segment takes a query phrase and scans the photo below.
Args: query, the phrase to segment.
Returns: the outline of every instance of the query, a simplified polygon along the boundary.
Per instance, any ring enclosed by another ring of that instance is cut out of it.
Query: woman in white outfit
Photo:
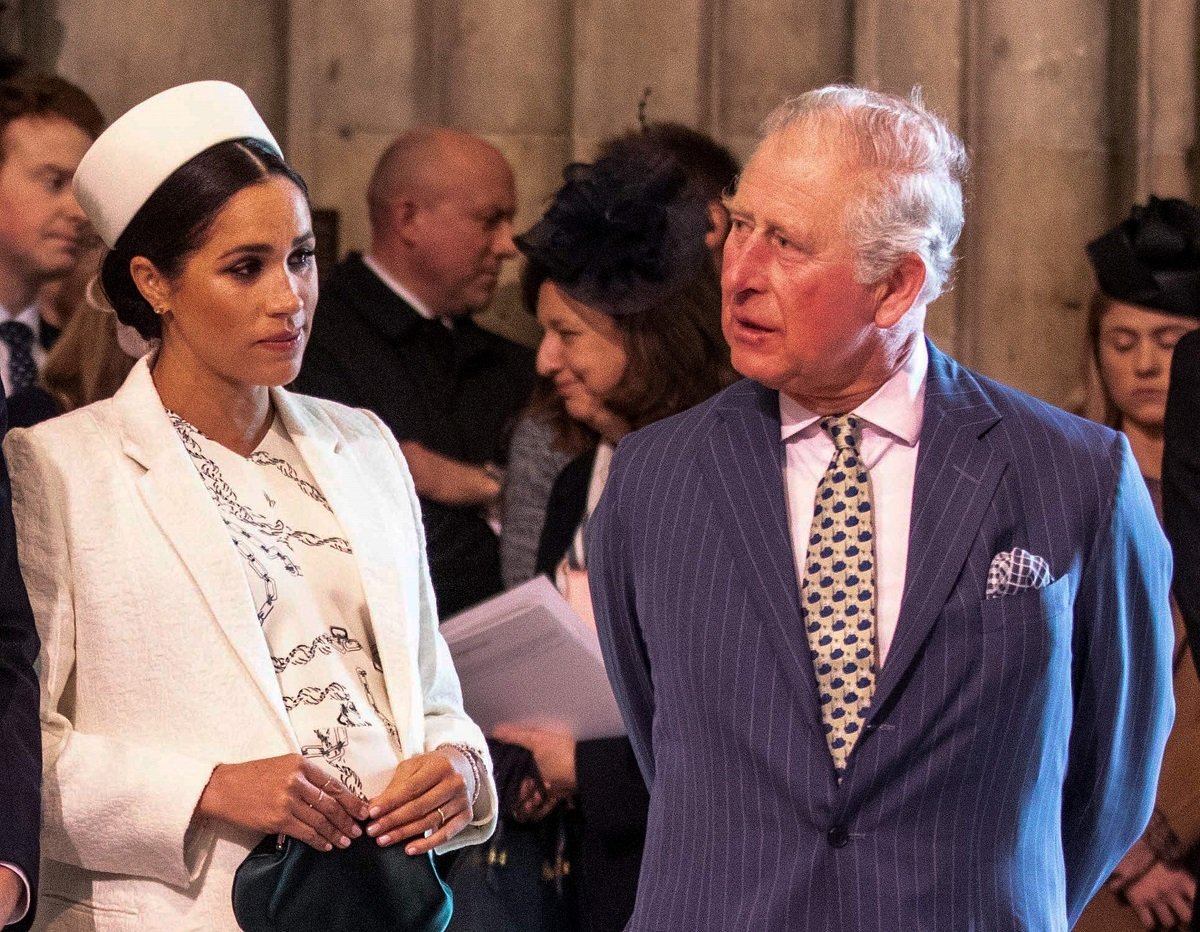
[[[299,369],[318,294],[307,192],[244,94],[229,84],[201,82],[172,89],[137,106],[103,134],[81,164],[75,181],[79,201],[110,248],[101,279],[121,321],[161,344],[138,363],[116,396],[7,438],[22,562],[40,632],[45,762],[44,872],[37,927],[58,930],[236,930],[230,899],[233,872],[264,835],[286,834],[327,852],[365,834],[416,855],[478,842],[491,834],[496,808],[485,741],[462,710],[459,685],[436,622],[417,501],[405,463],[389,431],[371,414],[284,391]]]

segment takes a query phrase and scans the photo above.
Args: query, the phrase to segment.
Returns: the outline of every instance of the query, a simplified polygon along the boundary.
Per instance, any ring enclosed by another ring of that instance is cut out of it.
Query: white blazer
[[[41,896],[36,929],[235,932],[230,896],[233,872],[260,836],[226,824],[192,819],[214,765],[299,751],[241,565],[221,517],[166,415],[143,358],[115,397],[8,436],[4,447],[10,466],[21,563],[40,633],[45,784]],[[358,564],[390,700],[406,756],[458,741],[486,751],[484,736],[463,712],[459,683],[437,622],[416,495],[406,464],[389,430],[370,413],[272,388],[272,403],[344,529]],[[495,827],[496,793],[489,778],[475,812],[482,820],[453,839],[447,849],[483,841]]]

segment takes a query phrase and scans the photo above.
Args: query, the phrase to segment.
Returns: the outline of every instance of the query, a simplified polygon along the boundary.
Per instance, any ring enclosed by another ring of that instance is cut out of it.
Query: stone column
[[[354,4],[335,0],[290,0],[287,38],[289,131],[285,152],[307,179],[314,206],[339,211],[340,252],[367,247],[370,236],[365,201],[366,185],[380,154],[397,134],[415,122],[416,0],[358,0]]]
[[[965,131],[965,114],[962,96],[964,67],[965,15],[963,0],[860,0],[855,7],[854,54],[854,78],[857,83],[905,96],[920,86],[925,104],[937,112],[960,137]],[[954,355],[959,351],[961,290],[954,286],[930,307],[927,319],[927,332],[941,348]],[[960,267],[970,262],[965,241],[959,244]]]
[[[1142,154],[1139,163],[1136,197],[1142,201],[1150,194],[1188,198],[1192,196],[1189,161],[1196,141],[1196,54],[1197,0],[1140,0],[1144,25],[1141,31],[1143,52],[1139,66],[1140,84],[1144,84],[1145,97],[1139,148]]]
[[[150,95],[185,81],[215,78],[231,81],[245,89],[273,131],[285,136],[285,48],[279,37],[285,33],[286,9],[278,0],[215,0],[183,4],[170,0],[148,0],[136,5],[93,2],[86,0],[58,0],[47,23],[53,32],[61,29],[61,46],[54,61],[45,63],[89,92],[110,120]]]
[[[783,100],[822,85],[853,77],[852,4],[847,0],[715,0],[714,53],[713,129],[742,159],[748,157],[758,139],[759,126],[763,118]]]
[[[576,0],[574,5],[573,84],[573,157],[590,160],[600,140],[636,127],[638,105],[647,86],[652,89],[647,104],[647,119],[676,121],[704,129],[708,105],[708,80],[710,11],[705,0],[661,0],[656,4],[639,0]]]
[[[548,199],[561,182],[561,169],[570,157],[572,73],[571,50],[571,5],[568,0],[444,0],[419,6],[418,18],[421,52],[418,68],[417,106],[423,122],[454,126],[484,136],[506,154],[516,174],[518,196],[517,231],[527,229],[540,215]],[[516,278],[519,262],[507,265],[494,306],[478,318],[480,323],[513,338],[530,344],[540,336],[534,320],[520,308]]]
[[[1106,87],[1109,25],[1107,5],[1060,0],[991,0],[978,6],[971,44],[974,54],[967,138],[974,150],[974,196],[968,207],[970,265],[962,280],[965,358],[982,370],[1055,403],[1067,403],[1079,390],[1086,299],[1093,285],[1083,246],[1105,227],[1108,175]]]

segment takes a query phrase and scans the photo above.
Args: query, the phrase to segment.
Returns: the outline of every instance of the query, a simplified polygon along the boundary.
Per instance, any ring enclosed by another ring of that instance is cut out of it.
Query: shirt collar
[[[422,317],[428,320],[438,319],[436,315],[422,302],[383,268],[381,263],[370,254],[364,253],[361,261],[392,291],[405,301]]]
[[[923,418],[925,386],[929,359],[925,339],[920,335],[905,362],[876,392],[853,411],[866,422],[907,446],[914,446],[919,439]],[[781,438],[785,441],[805,430],[822,417],[780,391],[779,400],[781,427]]]
[[[40,317],[36,302],[17,313],[10,312],[4,305],[0,305],[0,320],[11,320],[27,324],[33,329],[36,338],[40,328]]]

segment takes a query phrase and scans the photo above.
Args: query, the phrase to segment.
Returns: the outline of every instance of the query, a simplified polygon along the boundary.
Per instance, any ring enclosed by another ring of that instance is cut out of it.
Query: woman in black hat
[[[590,164],[568,166],[564,184],[541,220],[516,242],[528,260],[522,276],[523,299],[545,329],[536,362],[546,390],[538,403],[541,417],[553,427],[553,443],[573,456],[553,483],[537,550],[536,571],[550,576],[585,620],[591,616],[582,528],[602,490],[613,448],[623,435],[701,402],[736,380],[720,326],[720,285],[704,235],[709,231],[709,202],[670,150],[647,139],[646,144],[620,146]],[[452,877],[458,911],[450,930],[620,932],[632,914],[649,798],[626,737],[582,741],[545,729],[502,725],[493,735],[501,792],[501,808],[506,814],[488,853],[471,851],[463,860],[489,861],[502,899],[485,917],[459,883],[470,868],[457,868]],[[520,780],[521,751],[531,752],[534,767]],[[541,884],[544,889],[530,898],[517,891]],[[475,911],[482,920],[473,926],[464,918]],[[519,861],[534,874],[509,867]]]
[[[1089,309],[1089,338],[1102,409],[1093,415],[1127,435],[1161,519],[1162,515],[1161,482],[1165,414],[1172,357],[1177,341],[1200,326],[1200,211],[1182,200],[1151,198],[1145,206],[1136,206],[1129,218],[1087,246],[1099,286]],[[1189,928],[1192,919],[1200,844],[1200,685],[1179,612],[1175,610],[1174,686],[1177,708],[1175,723],[1167,745],[1151,824],[1083,914],[1075,928],[1084,932],[1138,932],[1144,928]]]

